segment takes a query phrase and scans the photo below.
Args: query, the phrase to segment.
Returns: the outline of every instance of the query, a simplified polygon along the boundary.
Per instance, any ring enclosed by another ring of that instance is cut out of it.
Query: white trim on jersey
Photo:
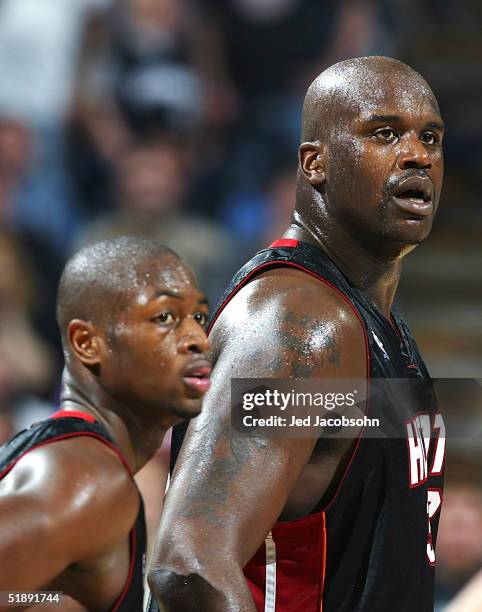
[[[264,612],[275,612],[276,598],[276,546],[270,531],[265,539],[266,559],[265,599]]]

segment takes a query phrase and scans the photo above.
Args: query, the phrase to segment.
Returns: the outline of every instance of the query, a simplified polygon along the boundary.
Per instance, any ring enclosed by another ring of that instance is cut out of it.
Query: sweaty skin
[[[167,497],[148,581],[162,611],[255,612],[255,607],[242,571],[276,521],[307,516],[317,504],[329,501],[351,454],[354,441],[342,440],[336,442],[303,438],[249,439],[237,435],[230,425],[230,381],[231,377],[278,378],[366,378],[367,362],[363,328],[351,309],[335,291],[300,271],[281,268],[260,275],[239,291],[217,319],[211,334],[214,369],[212,390],[206,395],[203,414],[190,424]],[[429,234],[439,198],[443,171],[441,140],[444,129],[436,101],[426,82],[411,68],[391,58],[371,57],[340,62],[320,75],[309,88],[303,110],[303,132],[299,155],[296,205],[291,225],[283,236],[313,243],[327,253],[349,279],[369,298],[384,316],[388,318],[400,276],[400,260]],[[402,193],[407,179],[423,189],[425,200]]]
[[[60,409],[80,411],[92,416],[105,428],[125,458],[132,473],[137,472],[156,452],[168,427],[200,413],[204,383],[191,380],[191,375],[211,370],[205,356],[209,344],[203,327],[207,318],[207,305],[190,272],[175,254],[143,239],[122,238],[82,251],[67,265],[59,291],[58,314],[66,361]],[[24,455],[0,482],[0,587],[2,591],[62,590],[64,598],[61,604],[52,606],[51,610],[108,612],[123,590],[128,576],[130,559],[130,531],[134,526],[140,505],[139,492],[118,455],[102,442],[92,438],[73,437],[41,446]]]

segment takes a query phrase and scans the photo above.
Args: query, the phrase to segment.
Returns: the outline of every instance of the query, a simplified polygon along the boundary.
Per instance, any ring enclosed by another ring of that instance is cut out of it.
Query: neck
[[[151,423],[144,423],[138,413],[133,409],[114,400],[109,396],[95,383],[87,379],[91,377],[81,374],[73,373],[67,365],[62,378],[61,409],[66,410],[78,410],[90,414],[105,427],[116,445],[124,456],[132,472],[136,473],[151,459],[162,443],[165,433],[172,423],[155,424]]]
[[[293,238],[314,244],[324,251],[343,273],[377,308],[390,321],[390,314],[401,273],[401,261],[404,254],[399,251],[397,253],[383,254],[371,252],[354,237],[348,230],[326,213],[323,201],[316,203],[316,215],[303,215],[299,210],[295,210],[291,225],[285,233],[284,237]],[[310,210],[314,211],[314,206],[310,206]]]

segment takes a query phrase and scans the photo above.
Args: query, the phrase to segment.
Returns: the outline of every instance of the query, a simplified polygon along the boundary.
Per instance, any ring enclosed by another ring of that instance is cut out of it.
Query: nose
[[[401,142],[401,149],[398,158],[398,165],[401,170],[404,170],[412,168],[421,169],[427,169],[431,168],[431,161],[430,156],[425,144],[421,141],[415,133],[409,133]]]
[[[179,341],[179,352],[186,354],[192,353],[195,354],[201,354],[207,352],[210,347],[210,342],[203,328],[193,319],[187,319],[182,329],[182,334]]]

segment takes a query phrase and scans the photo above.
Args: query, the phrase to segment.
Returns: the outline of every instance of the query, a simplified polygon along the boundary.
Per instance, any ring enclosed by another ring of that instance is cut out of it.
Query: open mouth
[[[401,199],[405,199],[412,200],[417,203],[429,202],[431,199],[430,195],[422,190],[416,189],[409,189],[405,191],[396,195],[397,198]]]
[[[394,201],[399,209],[414,219],[418,219],[429,216],[433,213],[434,208],[433,206],[431,185],[426,181],[421,181],[416,179],[405,181],[394,197]]]

